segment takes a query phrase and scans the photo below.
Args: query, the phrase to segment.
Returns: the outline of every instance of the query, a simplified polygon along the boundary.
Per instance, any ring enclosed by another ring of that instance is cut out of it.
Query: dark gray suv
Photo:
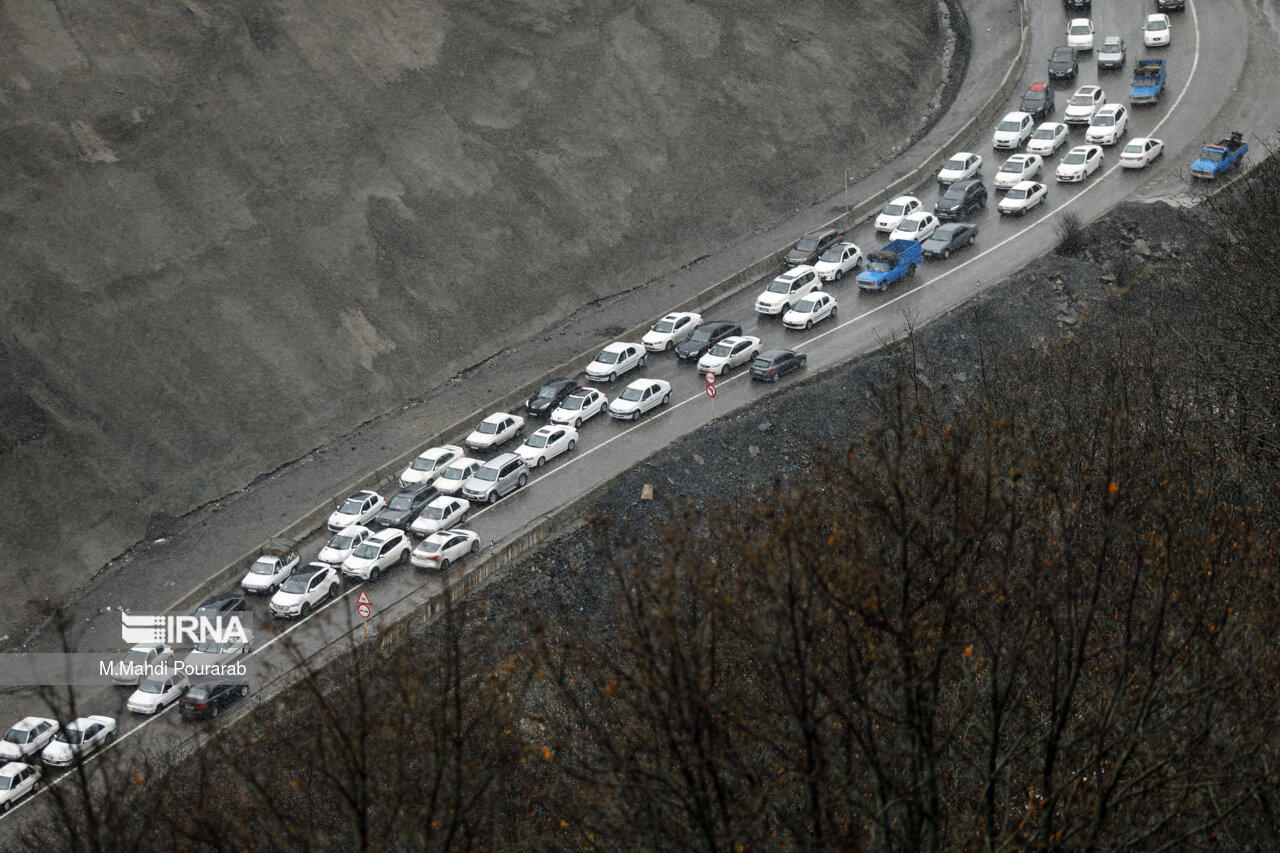
[[[384,509],[374,520],[375,524],[385,528],[396,528],[404,531],[425,505],[440,493],[435,486],[429,483],[411,485],[403,489],[391,498]]]

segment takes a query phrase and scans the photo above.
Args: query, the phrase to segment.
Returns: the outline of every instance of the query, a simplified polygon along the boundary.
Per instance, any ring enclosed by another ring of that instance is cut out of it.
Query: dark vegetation
[[[68,837],[85,814],[72,786],[56,845],[81,849],[454,849],[1225,850],[1271,849],[1277,834],[1280,595],[1277,574],[1280,275],[1274,250],[1280,169],[1273,158],[1186,221],[1196,235],[1171,263],[1126,259],[1123,288],[1040,355],[982,338],[978,373],[962,387],[921,380],[929,356],[914,339],[892,348],[847,445],[832,451],[798,445],[812,464],[766,488],[644,508],[652,524],[599,522],[599,556],[578,555],[577,587],[529,599],[530,629],[513,641],[512,610],[465,604],[445,622],[411,629],[396,643],[358,650],[214,739],[201,757],[128,794],[108,832]]]

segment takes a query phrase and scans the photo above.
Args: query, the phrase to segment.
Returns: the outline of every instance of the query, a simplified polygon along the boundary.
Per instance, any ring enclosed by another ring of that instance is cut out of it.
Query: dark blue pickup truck
[[[1248,146],[1243,140],[1241,132],[1233,132],[1230,138],[1224,139],[1216,144],[1205,144],[1198,159],[1192,163],[1191,172],[1194,177],[1204,179],[1214,179],[1237,165],[1247,152]]]
[[[1153,104],[1157,103],[1165,85],[1167,72],[1165,59],[1140,59],[1135,63],[1130,92],[1130,101],[1131,105]]]

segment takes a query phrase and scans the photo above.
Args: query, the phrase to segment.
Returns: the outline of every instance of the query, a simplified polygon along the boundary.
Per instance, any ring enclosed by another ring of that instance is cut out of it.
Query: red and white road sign
[[[716,374],[711,371],[707,371],[704,376],[705,376],[705,380],[708,385],[714,385],[716,378]]]
[[[370,606],[367,604],[359,603],[357,607],[359,615],[364,619],[368,619],[371,613]]]
[[[357,600],[357,609],[360,616],[365,619],[369,618],[371,614],[371,603],[365,591],[361,590]]]
[[[713,398],[716,396],[716,388],[714,384],[709,384],[706,388],[706,393],[708,397]]]

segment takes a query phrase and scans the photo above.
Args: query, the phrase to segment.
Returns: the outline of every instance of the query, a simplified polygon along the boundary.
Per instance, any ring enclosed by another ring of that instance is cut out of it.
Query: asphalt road
[[[839,316],[806,333],[787,331],[777,319],[758,319],[751,306],[768,279],[703,311],[708,319],[730,319],[769,346],[797,347],[808,354],[810,373],[864,355],[908,328],[940,316],[1049,249],[1055,241],[1054,218],[1067,209],[1090,222],[1121,201],[1137,198],[1193,198],[1184,175],[1201,142],[1243,129],[1253,141],[1270,134],[1280,121],[1274,99],[1251,97],[1249,93],[1276,91],[1280,73],[1273,46],[1280,27],[1259,0],[1227,0],[1206,14],[1194,3],[1174,18],[1173,45],[1158,52],[1142,48],[1140,28],[1148,3],[1098,4],[1095,10],[1098,37],[1120,33],[1129,45],[1129,62],[1142,55],[1164,56],[1171,72],[1160,106],[1132,111],[1129,137],[1156,136],[1165,140],[1165,157],[1139,174],[1118,169],[1118,148],[1108,149],[1104,168],[1081,185],[1054,184],[1051,171],[1069,145],[1045,164],[1050,202],[1021,219],[1003,220],[994,213],[994,192],[976,246],[944,262],[926,262],[917,277],[885,294],[860,295],[851,279],[827,287],[840,302]],[[629,374],[607,391],[613,396],[628,380],[644,376],[667,379],[674,385],[671,403],[632,424],[599,417],[583,425],[579,447],[532,475],[529,485],[497,504],[474,512],[464,525],[479,531],[487,548],[507,542],[538,520],[642,460],[673,440],[715,419],[739,412],[775,389],[750,382],[741,368],[718,382],[715,399],[705,396],[703,379],[695,369],[666,356],[651,356],[645,369]],[[339,650],[361,623],[354,606],[358,585],[347,584],[337,601],[304,622],[281,627],[258,642],[254,660],[267,681],[289,670],[301,658]],[[146,744],[137,754],[165,754],[198,737],[198,728],[183,724],[173,712],[139,723],[122,708],[127,692],[95,691],[78,698],[83,712],[113,714],[122,724],[121,744]],[[445,579],[404,566],[367,588],[375,609],[369,628],[375,632],[419,606]],[[1067,17],[1058,4],[1046,2],[1034,6],[1033,43],[1023,82],[1044,79],[1046,60],[1053,46],[1063,41]],[[82,607],[80,648],[117,648],[120,598],[104,587],[92,606]],[[1085,58],[1075,82],[1059,84],[1058,116],[1075,86],[1098,82],[1113,101],[1127,102],[1128,71],[1097,74],[1091,58]],[[181,584],[152,569],[149,603],[127,602],[134,610],[159,609],[178,596]],[[16,692],[0,696],[0,720],[38,712],[32,695]],[[993,155],[988,129],[964,146],[984,156],[987,184],[1006,155]],[[864,224],[847,236],[867,252],[884,242]],[[44,810],[38,798],[15,812],[25,820]],[[931,182],[916,192],[930,209],[938,193]],[[303,546],[304,560],[313,557],[323,542],[317,536]],[[271,622],[263,599],[254,604],[261,625]],[[201,536],[217,537],[216,516]],[[1083,143],[1083,130],[1071,130],[1071,144]],[[204,566],[221,566],[212,550]],[[269,518],[266,526],[278,528],[283,521]]]

